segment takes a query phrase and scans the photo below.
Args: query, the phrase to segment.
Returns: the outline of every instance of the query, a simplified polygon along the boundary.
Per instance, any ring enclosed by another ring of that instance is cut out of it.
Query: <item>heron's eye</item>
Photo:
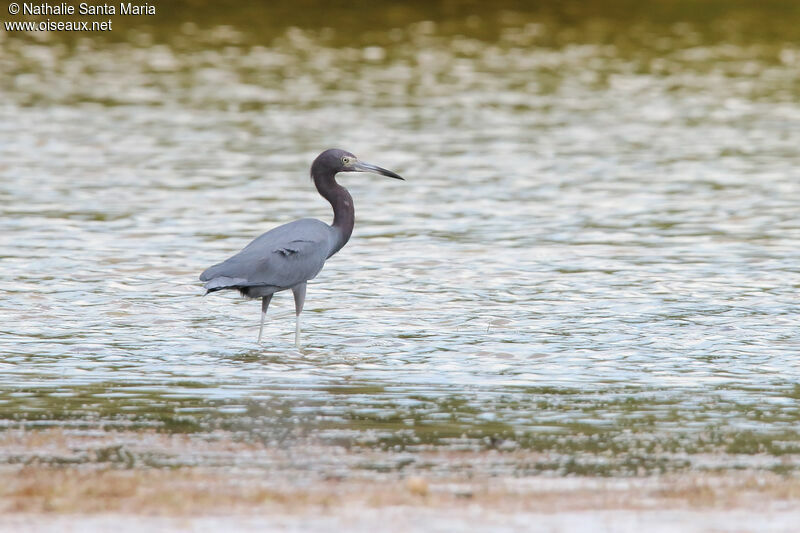
[[[351,158],[347,157],[348,156],[343,156],[341,160],[343,164],[347,165],[348,164],[351,162]]]

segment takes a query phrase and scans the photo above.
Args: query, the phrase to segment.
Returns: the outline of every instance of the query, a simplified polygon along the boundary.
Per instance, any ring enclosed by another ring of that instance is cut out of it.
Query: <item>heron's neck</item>
[[[339,251],[348,241],[352,233],[354,226],[354,209],[352,197],[347,190],[335,181],[334,175],[320,177],[312,173],[312,175],[315,185],[319,193],[331,204],[334,214],[334,218],[332,226],[336,233],[336,241],[329,255],[329,257]]]

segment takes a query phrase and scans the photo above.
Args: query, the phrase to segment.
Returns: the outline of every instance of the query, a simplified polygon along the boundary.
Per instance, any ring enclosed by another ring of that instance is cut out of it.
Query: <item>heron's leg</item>
[[[298,348],[300,347],[300,317],[304,304],[307,283],[304,282],[292,287],[292,289],[294,296],[296,312],[296,330],[295,343]]]
[[[258,338],[258,343],[260,343],[262,335],[265,318],[268,307],[272,297],[272,295],[262,297],[262,307],[261,320]]]

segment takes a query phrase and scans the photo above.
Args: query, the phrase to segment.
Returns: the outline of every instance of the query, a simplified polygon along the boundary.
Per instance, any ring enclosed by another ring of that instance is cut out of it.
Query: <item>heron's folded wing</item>
[[[283,288],[290,288],[302,282],[312,279],[321,271],[330,249],[330,227],[322,222],[311,219],[304,219],[274,229],[260,236],[237,254],[225,261],[211,267],[201,274],[200,280],[207,281],[205,288],[239,287],[268,285]]]

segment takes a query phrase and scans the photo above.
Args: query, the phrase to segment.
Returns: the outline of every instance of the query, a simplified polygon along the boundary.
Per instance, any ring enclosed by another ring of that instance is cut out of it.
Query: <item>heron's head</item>
[[[397,179],[403,180],[404,178],[391,171],[375,165],[361,161],[353,154],[344,150],[338,149],[330,149],[321,153],[315,160],[311,168],[312,178],[316,175],[334,175],[339,172],[367,172],[374,173]]]

